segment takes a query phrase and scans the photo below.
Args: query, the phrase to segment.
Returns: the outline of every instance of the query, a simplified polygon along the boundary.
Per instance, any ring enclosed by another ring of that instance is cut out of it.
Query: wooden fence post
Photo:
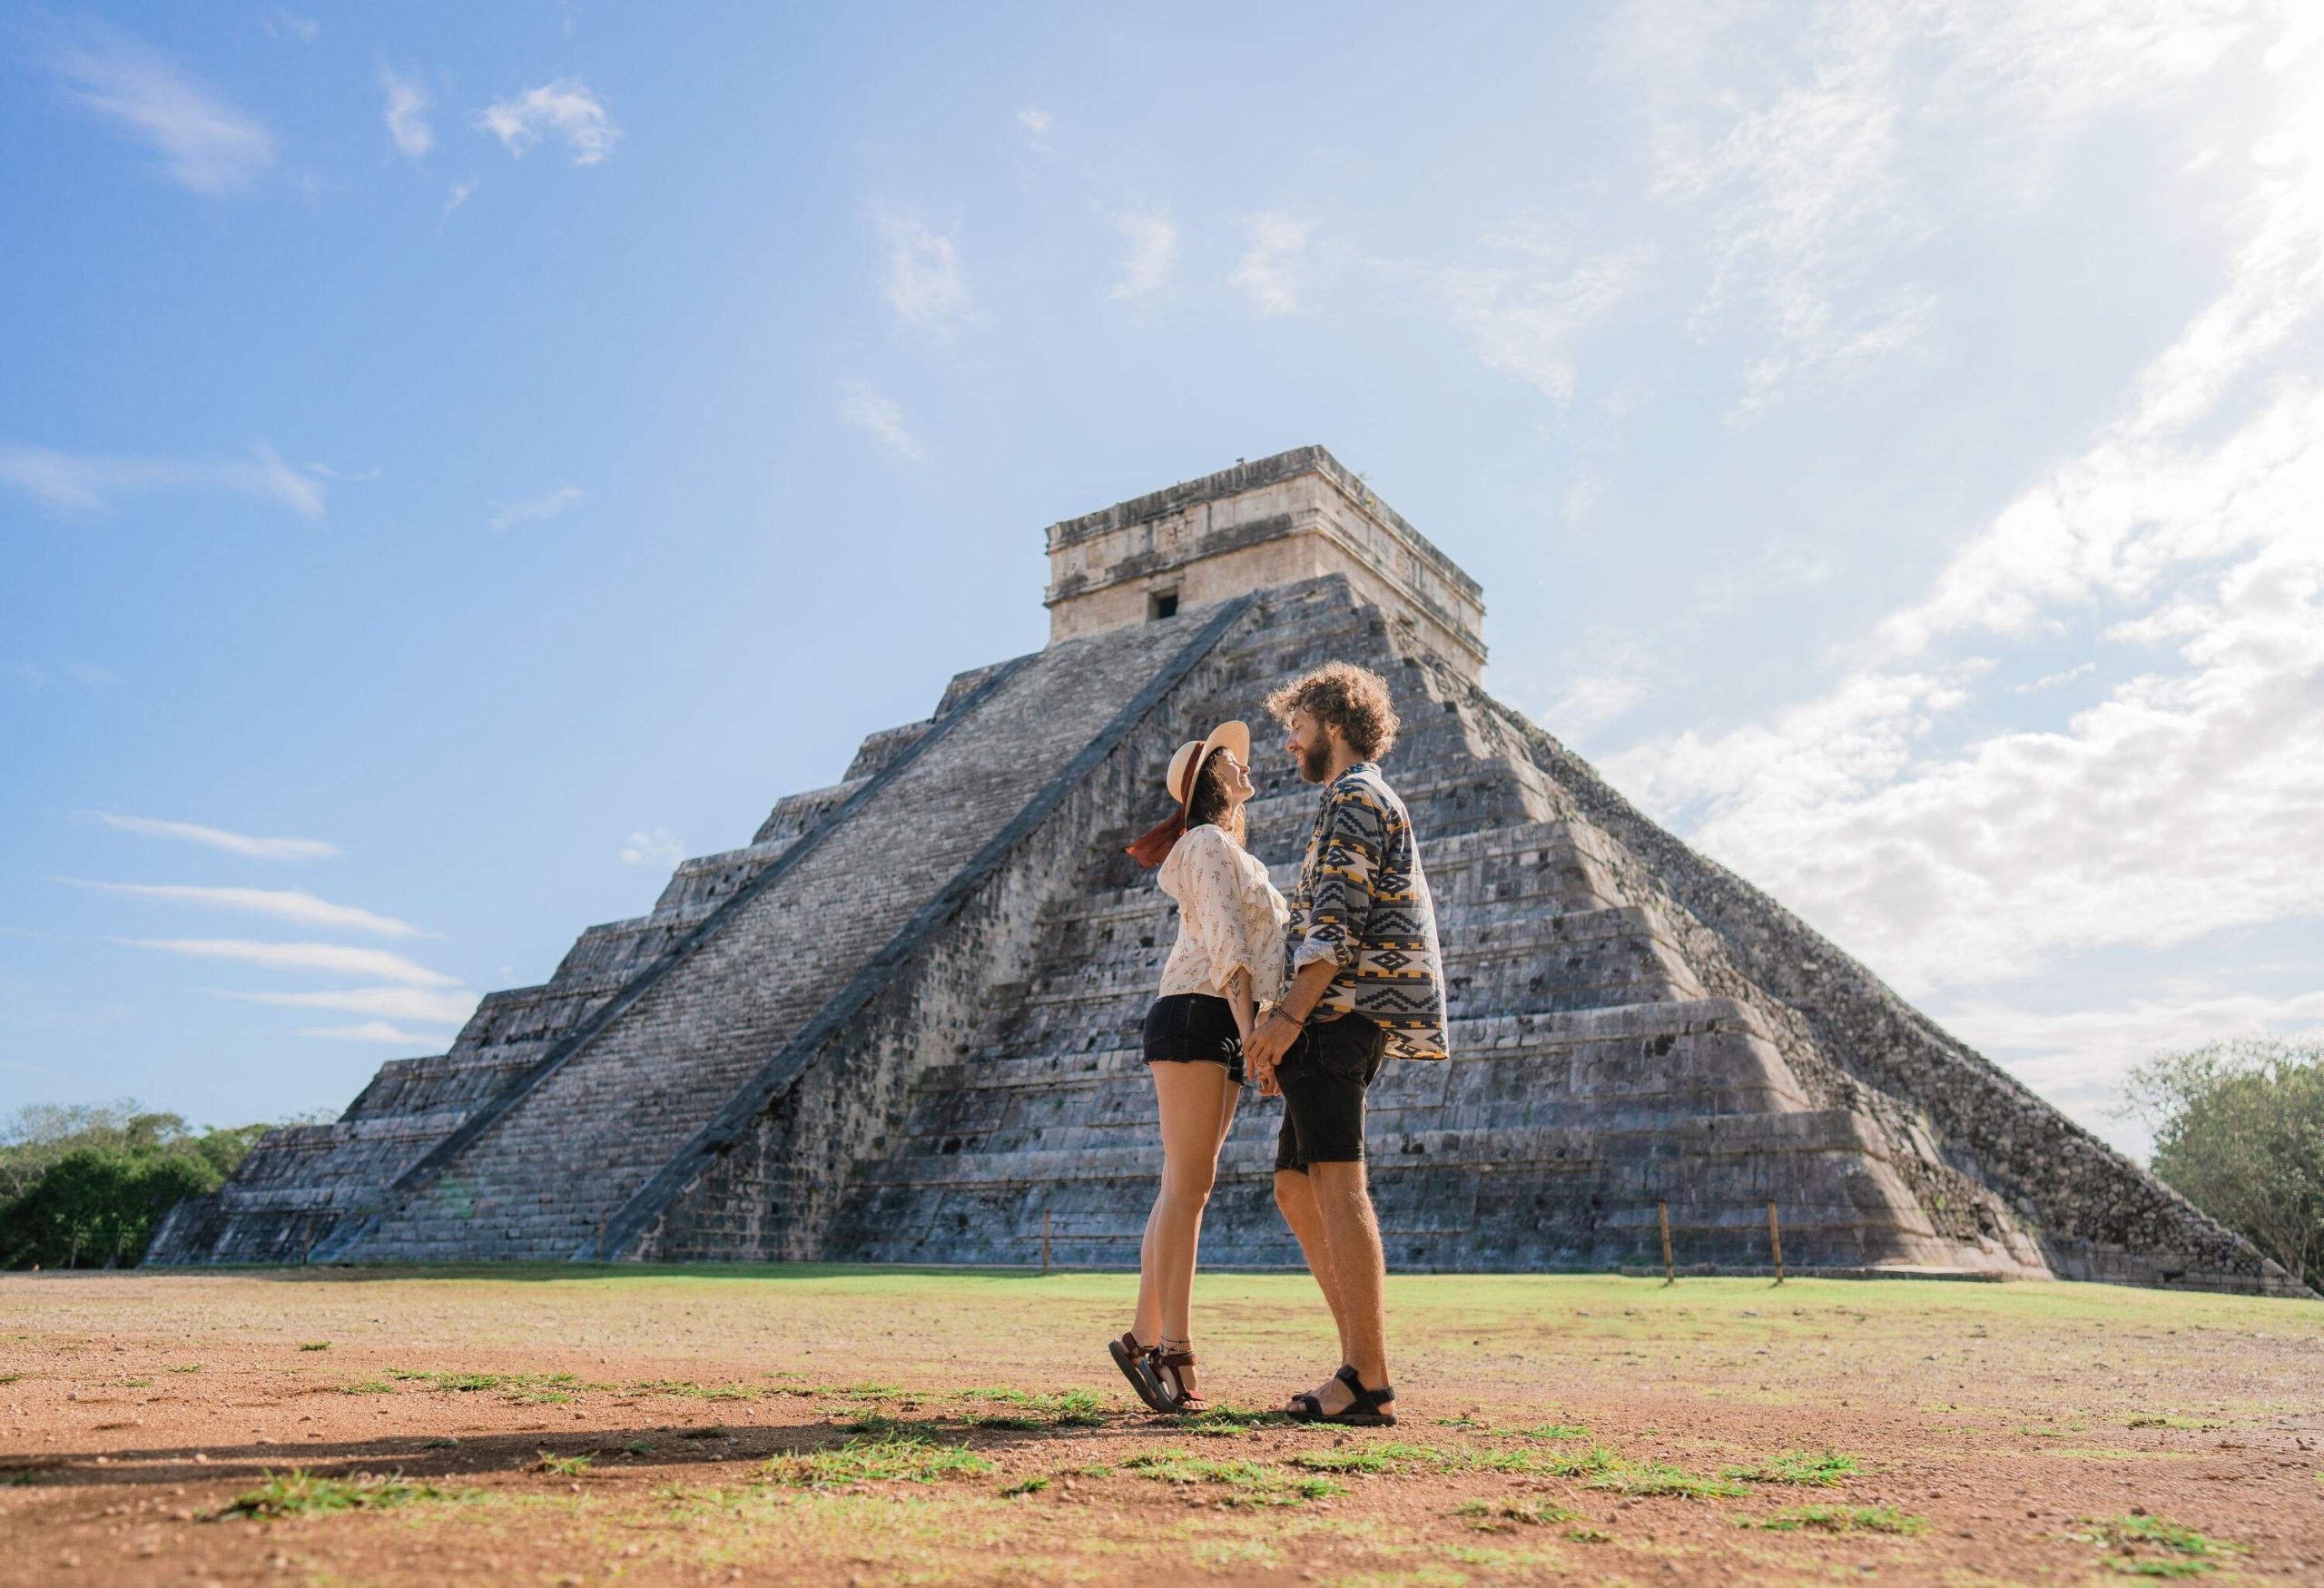
[[[1658,1201],[1658,1208],[1663,1261],[1666,1274],[1666,1286],[1675,1285],[1675,1274],[1667,1200]]]
[[[1042,1263],[1042,1274],[1044,1277],[1049,1277],[1051,1270],[1051,1213],[1045,1207],[1041,1243]]]
[[[1784,1268],[1779,1225],[1776,1203],[1770,1198],[1767,1207],[1768,1228],[1776,1286],[1781,1286],[1784,1281]]]

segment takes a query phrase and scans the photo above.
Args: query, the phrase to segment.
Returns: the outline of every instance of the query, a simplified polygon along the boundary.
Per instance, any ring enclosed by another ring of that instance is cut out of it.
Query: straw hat
[[[1231,720],[1216,726],[1205,739],[1186,742],[1173,755],[1165,778],[1167,793],[1180,804],[1183,814],[1190,808],[1194,773],[1204,764],[1212,750],[1223,747],[1231,751],[1237,760],[1248,765],[1250,754],[1250,736],[1247,725],[1240,720]]]
[[[1249,731],[1246,724],[1236,719],[1216,725],[1206,738],[1186,742],[1175,753],[1165,774],[1165,789],[1179,808],[1128,845],[1127,852],[1143,866],[1159,866],[1186,830],[1197,774],[1214,749],[1226,748],[1247,766],[1249,759]]]

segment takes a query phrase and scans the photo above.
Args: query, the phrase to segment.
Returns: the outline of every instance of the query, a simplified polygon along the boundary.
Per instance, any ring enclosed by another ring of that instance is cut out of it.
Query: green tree
[[[2313,1285],[2324,1273],[2324,1042],[2246,1038],[2156,1057],[2126,1077],[2124,1112],[2145,1119],[2154,1128],[2153,1171],[2199,1208],[2243,1235],[2297,1279]]]
[[[200,1151],[84,1146],[72,1149],[51,1164],[30,1189],[0,1209],[0,1262],[10,1267],[130,1266],[140,1260],[162,1216],[182,1198],[214,1190],[224,1177]]]
[[[35,1105],[21,1110],[0,1127],[0,1267],[93,1267],[139,1261],[166,1210],[184,1198],[215,1189],[270,1127],[252,1125],[196,1130],[180,1115],[145,1110],[127,1099],[103,1105]]]

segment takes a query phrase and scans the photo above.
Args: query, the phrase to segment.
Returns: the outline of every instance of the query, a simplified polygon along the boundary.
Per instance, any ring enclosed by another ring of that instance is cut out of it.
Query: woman
[[[1242,1039],[1253,1029],[1255,1006],[1280,995],[1287,907],[1246,845],[1245,804],[1255,792],[1248,770],[1249,734],[1242,722],[1228,722],[1176,752],[1166,776],[1166,788],[1180,808],[1128,848],[1142,865],[1159,865],[1158,884],[1179,906],[1180,927],[1144,1028],[1144,1055],[1155,1082],[1165,1158],[1162,1179],[1142,1240],[1140,1289],[1132,1327],[1109,1346],[1114,1359],[1147,1405],[1171,1414],[1203,1410],[1190,1336],[1190,1296],[1202,1218],[1243,1080]]]

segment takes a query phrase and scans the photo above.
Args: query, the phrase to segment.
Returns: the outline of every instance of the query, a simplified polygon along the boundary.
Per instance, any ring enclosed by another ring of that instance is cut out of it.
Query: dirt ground
[[[1401,1425],[1385,1431],[1305,1428],[1231,1412],[1192,1425],[1139,1407],[1103,1353],[1134,1292],[1130,1277],[801,1267],[645,1271],[562,1268],[5,1276],[0,1289],[0,1583],[1302,1583],[1435,1585],[1512,1582],[2048,1583],[2155,1575],[2324,1583],[2324,1305],[2072,1286],[1763,1280],[1424,1277],[1391,1281]],[[1209,1275],[1199,1282],[1196,1328],[1216,1403],[1256,1414],[1335,1366],[1318,1298],[1304,1277]]]

